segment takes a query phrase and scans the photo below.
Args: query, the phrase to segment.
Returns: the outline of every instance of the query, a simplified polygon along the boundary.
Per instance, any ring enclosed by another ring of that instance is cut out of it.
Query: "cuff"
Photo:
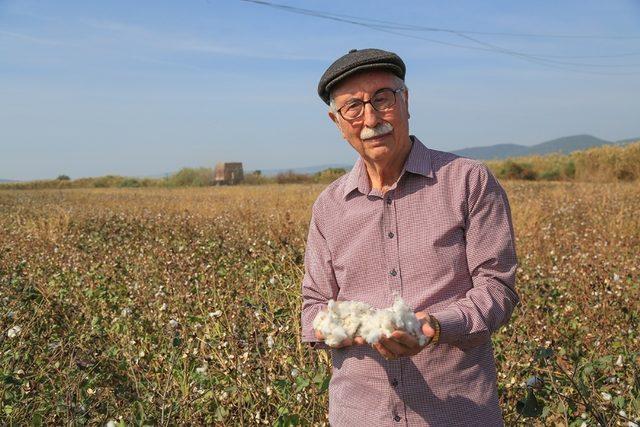
[[[466,323],[463,314],[457,309],[452,308],[431,314],[440,322],[440,334],[439,343],[443,343],[450,344],[457,341],[465,335]]]

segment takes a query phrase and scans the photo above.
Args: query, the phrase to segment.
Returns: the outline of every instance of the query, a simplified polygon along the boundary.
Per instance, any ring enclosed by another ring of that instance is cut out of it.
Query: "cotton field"
[[[311,184],[224,187],[193,189],[0,190],[0,425],[84,424],[103,425],[326,425],[327,391],[331,365],[326,352],[313,352],[300,343],[299,316],[303,257],[311,204],[324,186]],[[632,425],[640,423],[640,262],[640,187],[636,184],[507,182],[503,183],[511,200],[519,259],[517,287],[522,300],[510,324],[494,336],[500,398],[506,425]],[[351,333],[354,323],[342,322],[345,335]]]

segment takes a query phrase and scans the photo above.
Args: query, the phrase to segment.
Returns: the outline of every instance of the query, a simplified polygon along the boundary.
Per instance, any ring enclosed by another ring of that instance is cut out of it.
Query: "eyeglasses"
[[[390,109],[396,104],[396,94],[404,90],[404,87],[396,89],[386,88],[381,89],[374,93],[374,94],[369,101],[364,101],[356,99],[349,102],[337,110],[344,120],[355,120],[364,114],[365,104],[370,104],[375,111],[382,112]]]

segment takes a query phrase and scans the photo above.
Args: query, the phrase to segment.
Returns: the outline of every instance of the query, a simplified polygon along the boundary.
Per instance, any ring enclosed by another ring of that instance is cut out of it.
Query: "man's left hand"
[[[386,359],[391,360],[406,356],[412,356],[418,354],[424,347],[419,344],[417,339],[405,331],[396,330],[388,337],[381,337],[379,341],[372,346]]]
[[[418,341],[413,335],[401,330],[396,330],[388,337],[383,336],[377,343],[372,345],[386,360],[393,360],[400,357],[417,355],[425,346],[421,346]],[[435,331],[428,322],[428,315],[424,312],[417,312],[416,317],[421,321],[423,333],[429,338],[434,337]]]

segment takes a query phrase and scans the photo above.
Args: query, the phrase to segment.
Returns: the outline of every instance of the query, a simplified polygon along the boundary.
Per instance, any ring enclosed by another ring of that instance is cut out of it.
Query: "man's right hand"
[[[357,336],[352,339],[351,338],[347,338],[337,345],[329,346],[329,347],[337,349],[353,345],[362,345],[367,343],[362,336]],[[319,331],[315,329],[315,335],[318,340],[324,342],[324,335]]]

